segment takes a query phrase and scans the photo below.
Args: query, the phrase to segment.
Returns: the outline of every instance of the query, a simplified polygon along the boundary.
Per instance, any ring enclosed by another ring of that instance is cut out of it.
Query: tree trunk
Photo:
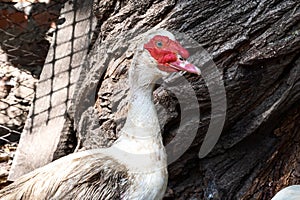
[[[300,123],[300,16],[300,4],[298,0],[226,1],[174,1],[170,0],[162,1],[147,0],[142,2],[138,1],[100,0],[93,7],[97,20],[96,30],[86,62],[81,67],[81,71],[74,97],[74,103],[68,114],[79,139],[76,149],[88,149],[112,144],[118,136],[127,112],[126,104],[128,99],[127,71],[132,59],[132,52],[129,47],[131,39],[125,36],[128,32],[142,33],[156,26],[185,33],[194,39],[205,48],[212,57],[223,77],[226,93],[227,106],[225,123],[220,140],[210,154],[203,159],[199,159],[198,155],[201,144],[212,120],[211,109],[211,97],[203,77],[184,76],[189,80],[197,95],[201,113],[197,136],[186,152],[175,162],[169,165],[169,184],[165,199],[269,199],[282,188],[291,184],[300,184],[300,149],[299,145]],[[180,121],[180,104],[175,96],[169,92],[161,85],[153,92],[160,119],[164,122],[162,127],[165,145],[169,144],[178,132],[179,123],[189,132],[188,125],[191,121]],[[61,156],[62,152],[56,152],[57,157]]]

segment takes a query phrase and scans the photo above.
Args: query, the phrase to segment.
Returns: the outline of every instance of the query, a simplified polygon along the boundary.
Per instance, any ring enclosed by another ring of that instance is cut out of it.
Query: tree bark
[[[126,72],[130,64],[130,56],[115,55],[113,61],[107,62],[108,66],[98,60],[108,53],[103,51],[106,47],[100,45],[128,30],[133,31],[146,30],[156,26],[186,33],[202,45],[212,56],[223,76],[226,89],[228,105],[226,123],[219,142],[209,156],[203,159],[198,158],[199,150],[210,121],[210,98],[204,81],[202,77],[188,76],[197,94],[201,110],[201,121],[199,125],[198,135],[186,153],[176,162],[169,166],[169,187],[166,195],[166,199],[209,199],[210,195],[217,199],[269,199],[281,188],[290,184],[299,184],[299,142],[297,138],[299,134],[300,68],[300,14],[299,1],[283,1],[269,0],[256,2],[252,1],[169,1],[147,1],[140,3],[133,1],[99,1],[95,9],[98,19],[99,36],[94,46],[94,52],[98,56],[91,56],[88,63],[98,63],[89,67],[96,69],[95,65],[99,65],[106,69],[102,71],[99,82],[96,78],[98,97],[95,104],[98,114],[91,110],[86,116],[97,119],[97,123],[86,120],[84,127],[94,126],[92,131],[81,132],[82,136],[81,144],[86,149],[113,142],[118,137],[118,133],[126,116],[126,110],[123,106],[127,100],[124,96],[128,93]],[[167,109],[166,124],[163,128],[163,133],[166,145],[176,135],[179,114],[178,102],[161,87],[154,92],[157,105],[161,104]],[[91,84],[90,77],[84,82],[82,91],[88,91],[86,85]],[[122,110],[115,109],[117,105]],[[89,71],[87,76],[93,75]]]
[[[74,108],[69,110],[69,116],[79,139],[77,149],[86,149],[111,145],[117,137],[126,117],[128,96],[127,71],[132,59],[132,52],[130,48],[130,39],[124,36],[130,32],[141,33],[154,27],[160,27],[175,31],[183,32],[193,38],[209,52],[222,75],[226,90],[227,102],[226,122],[220,140],[212,152],[205,159],[199,159],[198,153],[211,119],[211,99],[203,77],[185,76],[191,83],[197,95],[201,113],[198,134],[189,149],[175,162],[169,166],[169,184],[165,199],[269,199],[282,188],[291,184],[300,184],[300,150],[299,146],[300,120],[300,3],[296,0],[270,0],[252,1],[248,0],[232,1],[176,1],[172,0],[158,1],[151,0],[141,1],[100,0],[94,4],[94,12],[97,18],[96,30],[86,62],[82,65],[74,99]],[[175,97],[163,88],[163,84],[153,92],[160,119],[164,121],[163,134],[165,144],[168,144],[177,133],[180,116],[179,104]],[[182,122],[184,126],[192,122]],[[62,152],[56,152],[59,158]]]

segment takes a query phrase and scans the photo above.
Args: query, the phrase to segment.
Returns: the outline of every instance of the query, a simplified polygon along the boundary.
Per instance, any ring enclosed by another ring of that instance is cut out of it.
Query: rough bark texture
[[[107,53],[114,48],[105,46],[106,42],[128,30],[141,32],[156,26],[186,33],[199,42],[212,56],[223,76],[226,89],[228,105],[226,124],[220,140],[212,153],[205,159],[198,159],[198,152],[210,121],[210,100],[203,78],[193,76],[187,77],[192,83],[197,94],[201,110],[201,121],[199,128],[198,135],[189,149],[177,162],[169,166],[169,187],[165,198],[172,199],[225,199],[269,199],[281,188],[287,185],[300,183],[299,174],[299,142],[297,138],[299,131],[300,63],[300,10],[298,1],[278,1],[274,0],[252,1],[146,1],[142,3],[135,1],[99,1],[95,7],[98,23],[99,36],[97,41],[87,64],[92,70],[88,70],[88,77],[83,83],[83,88],[79,94],[88,91],[92,82],[91,95],[93,90],[97,89],[98,95],[95,105],[98,115],[92,108],[82,116],[88,116],[79,127],[93,127],[81,133],[81,145],[85,148],[92,148],[114,140],[117,136],[126,115],[125,102],[128,91],[126,73],[132,58],[113,51],[114,59],[109,61]],[[161,87],[154,92],[159,111],[159,104],[167,108],[167,115],[161,116],[166,118],[167,123],[163,129],[165,142],[168,143],[176,133],[178,125],[178,102]],[[126,42],[121,42],[116,45],[125,46]],[[100,114],[100,120],[96,118]],[[87,118],[97,119],[93,121]]]
[[[130,39],[124,36],[129,32],[143,32],[156,26],[186,33],[203,46],[212,56],[223,76],[226,89],[228,106],[226,121],[220,140],[209,156],[203,159],[198,158],[199,150],[210,121],[210,97],[203,78],[194,76],[186,76],[196,91],[201,111],[201,119],[197,137],[186,153],[176,162],[169,166],[169,185],[165,199],[270,199],[279,189],[290,184],[300,184],[299,113],[300,87],[300,3],[296,0],[268,0],[254,1],[250,0],[228,1],[175,1],[171,0],[161,1],[147,0],[142,2],[138,1],[100,0],[94,4],[94,12],[98,20],[95,33],[87,61],[82,66],[75,94],[74,108],[69,111],[70,118],[79,139],[78,149],[86,149],[109,145],[116,139],[126,117],[126,105],[128,98],[127,71],[132,59],[132,52],[129,47]],[[161,86],[154,93],[160,119],[164,121],[163,133],[165,144],[169,143],[177,132],[180,115],[177,99]],[[184,126],[192,122],[183,122]],[[117,37],[121,38],[116,42]]]

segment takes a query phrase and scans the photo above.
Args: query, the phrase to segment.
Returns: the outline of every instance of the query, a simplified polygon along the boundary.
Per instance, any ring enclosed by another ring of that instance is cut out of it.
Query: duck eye
[[[156,43],[157,47],[162,47],[163,45],[161,41],[159,41]]]

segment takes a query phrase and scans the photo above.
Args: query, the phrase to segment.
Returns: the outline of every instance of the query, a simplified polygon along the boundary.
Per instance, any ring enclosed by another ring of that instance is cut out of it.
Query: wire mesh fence
[[[36,1],[32,0],[25,1],[11,0],[0,1],[0,145],[18,142],[28,114],[35,92],[36,85],[40,75],[48,52],[52,35],[57,26],[57,22],[60,12],[62,1],[46,1],[40,0]]]
[[[14,143],[17,142],[21,134],[21,132],[14,130],[11,129],[5,126],[1,125],[0,124],[1,135],[0,140],[0,144],[10,143]]]
[[[1,79],[0,82],[0,113],[0,144],[7,142],[14,142],[18,141],[21,132],[25,121],[29,111],[30,105],[32,101],[34,95],[37,79],[29,72],[15,67],[9,63],[1,62],[0,67],[0,75]]]
[[[62,119],[66,114],[77,78],[76,74],[79,69],[85,55],[88,51],[92,33],[92,26],[96,25],[92,21],[93,5],[93,1],[67,0],[0,0],[0,126],[0,144],[19,142],[20,133],[25,131],[27,136],[37,132],[43,132],[47,137],[49,131],[58,132],[63,126],[64,120],[57,124],[58,118]],[[40,143],[39,138],[36,143]]]
[[[66,124],[65,117],[72,98],[79,69],[90,47],[91,36],[96,25],[93,20],[93,0],[84,1],[79,0],[0,0],[0,189],[6,185],[9,172],[12,180],[32,167],[40,163],[50,162],[53,152],[47,152],[53,150],[52,146],[59,146],[56,141],[69,143],[59,137]],[[14,170],[11,169],[12,158],[16,164]],[[19,150],[19,154],[15,154],[17,145]],[[6,159],[1,159],[1,151]],[[31,158],[29,162],[27,155]],[[22,132],[22,139],[19,140]],[[38,157],[37,152],[42,156]],[[40,161],[42,159],[47,161]]]

